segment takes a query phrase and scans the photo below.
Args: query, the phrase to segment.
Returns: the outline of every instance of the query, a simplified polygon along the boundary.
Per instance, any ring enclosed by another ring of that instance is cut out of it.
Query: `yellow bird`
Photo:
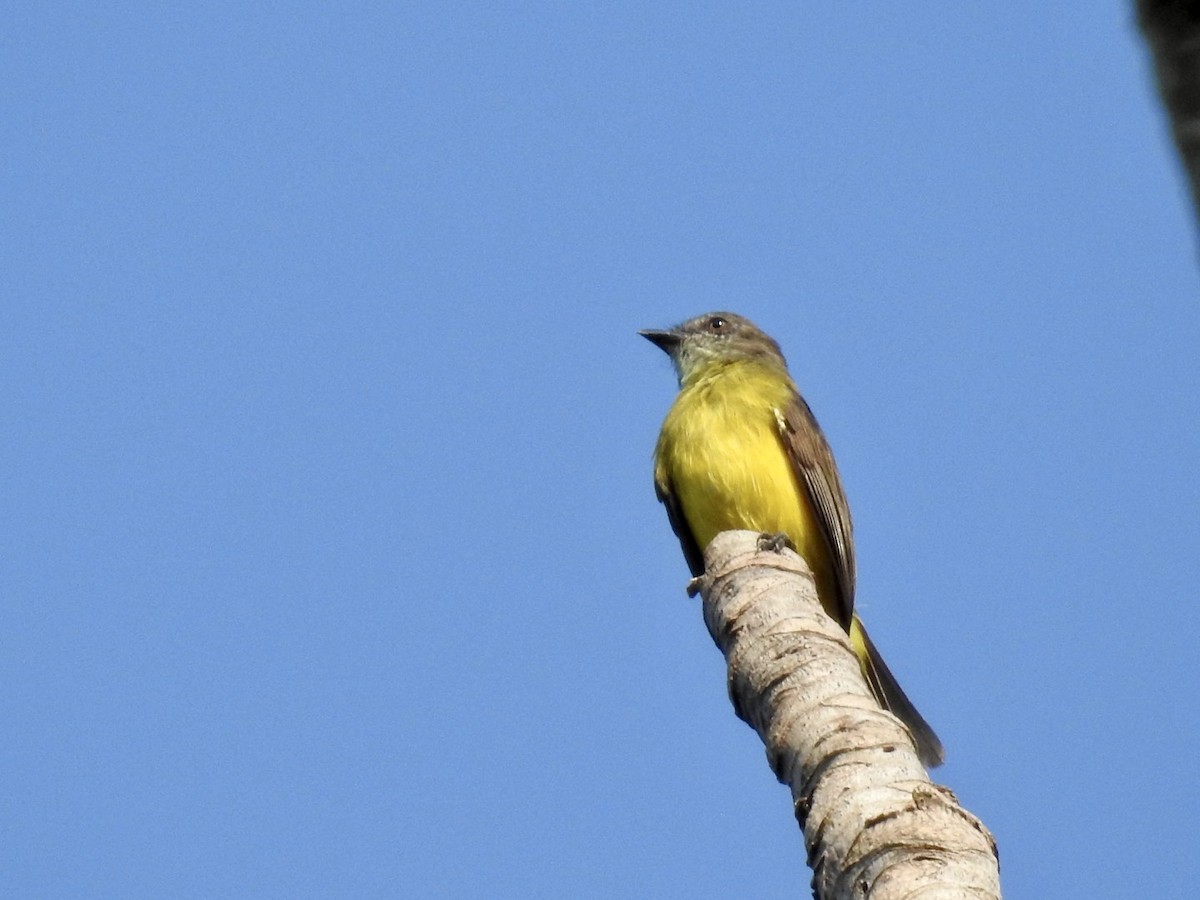
[[[663,424],[654,455],[654,483],[693,575],[704,573],[703,550],[720,531],[739,529],[786,535],[812,569],[821,605],[848,633],[866,681],[880,705],[900,718],[911,731],[923,764],[932,767],[944,761],[943,745],[891,674],[854,611],[856,570],[850,512],[831,450],[812,413],[791,378],[778,344],[746,318],[727,312],[713,312],[692,319],[675,328],[639,332],[671,356],[681,388]]]

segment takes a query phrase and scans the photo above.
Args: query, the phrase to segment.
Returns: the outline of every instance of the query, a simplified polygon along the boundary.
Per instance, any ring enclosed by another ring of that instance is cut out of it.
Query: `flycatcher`
[[[813,571],[818,596],[825,611],[847,631],[866,680],[879,704],[899,717],[912,733],[922,762],[931,768],[944,760],[943,746],[886,666],[854,610],[856,571],[850,512],[833,455],[814,416],[792,380],[778,344],[747,319],[726,311],[696,317],[673,329],[639,332],[671,357],[681,388],[662,426],[654,457],[655,487],[694,576],[704,573],[703,550],[720,531],[739,529],[786,535]]]

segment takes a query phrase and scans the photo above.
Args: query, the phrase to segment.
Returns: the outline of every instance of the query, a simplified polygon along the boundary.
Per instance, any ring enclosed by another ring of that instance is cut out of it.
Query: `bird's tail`
[[[850,632],[851,642],[859,661],[864,677],[874,696],[881,706],[895,715],[907,726],[913,737],[920,759],[925,766],[930,768],[940,765],[944,760],[944,748],[937,735],[911,702],[884,662],[858,617],[854,616]]]

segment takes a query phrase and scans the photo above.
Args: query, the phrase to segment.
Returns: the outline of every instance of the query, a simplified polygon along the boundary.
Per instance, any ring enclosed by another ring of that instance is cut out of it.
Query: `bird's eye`
[[[721,332],[727,329],[729,322],[722,317],[714,316],[707,323],[710,330],[714,332]]]

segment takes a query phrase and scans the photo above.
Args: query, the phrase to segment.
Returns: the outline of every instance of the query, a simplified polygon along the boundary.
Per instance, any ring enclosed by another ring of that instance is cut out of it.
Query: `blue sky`
[[[731,714],[721,661],[683,589],[687,571],[651,487],[650,451],[675,385],[666,358],[634,333],[719,307],[747,314],[779,339],[837,454],[857,524],[861,609],[892,666],[947,744],[948,764],[936,773],[998,836],[1006,896],[1187,896],[1200,878],[1194,773],[1200,445],[1199,307],[1194,222],[1128,3],[994,7],[687,3],[113,6],[30,5],[10,12],[0,67],[4,132],[0,407],[9,426],[0,450],[0,716],[1,894],[14,897],[794,897],[810,878],[786,790],[773,781],[756,736]]]

